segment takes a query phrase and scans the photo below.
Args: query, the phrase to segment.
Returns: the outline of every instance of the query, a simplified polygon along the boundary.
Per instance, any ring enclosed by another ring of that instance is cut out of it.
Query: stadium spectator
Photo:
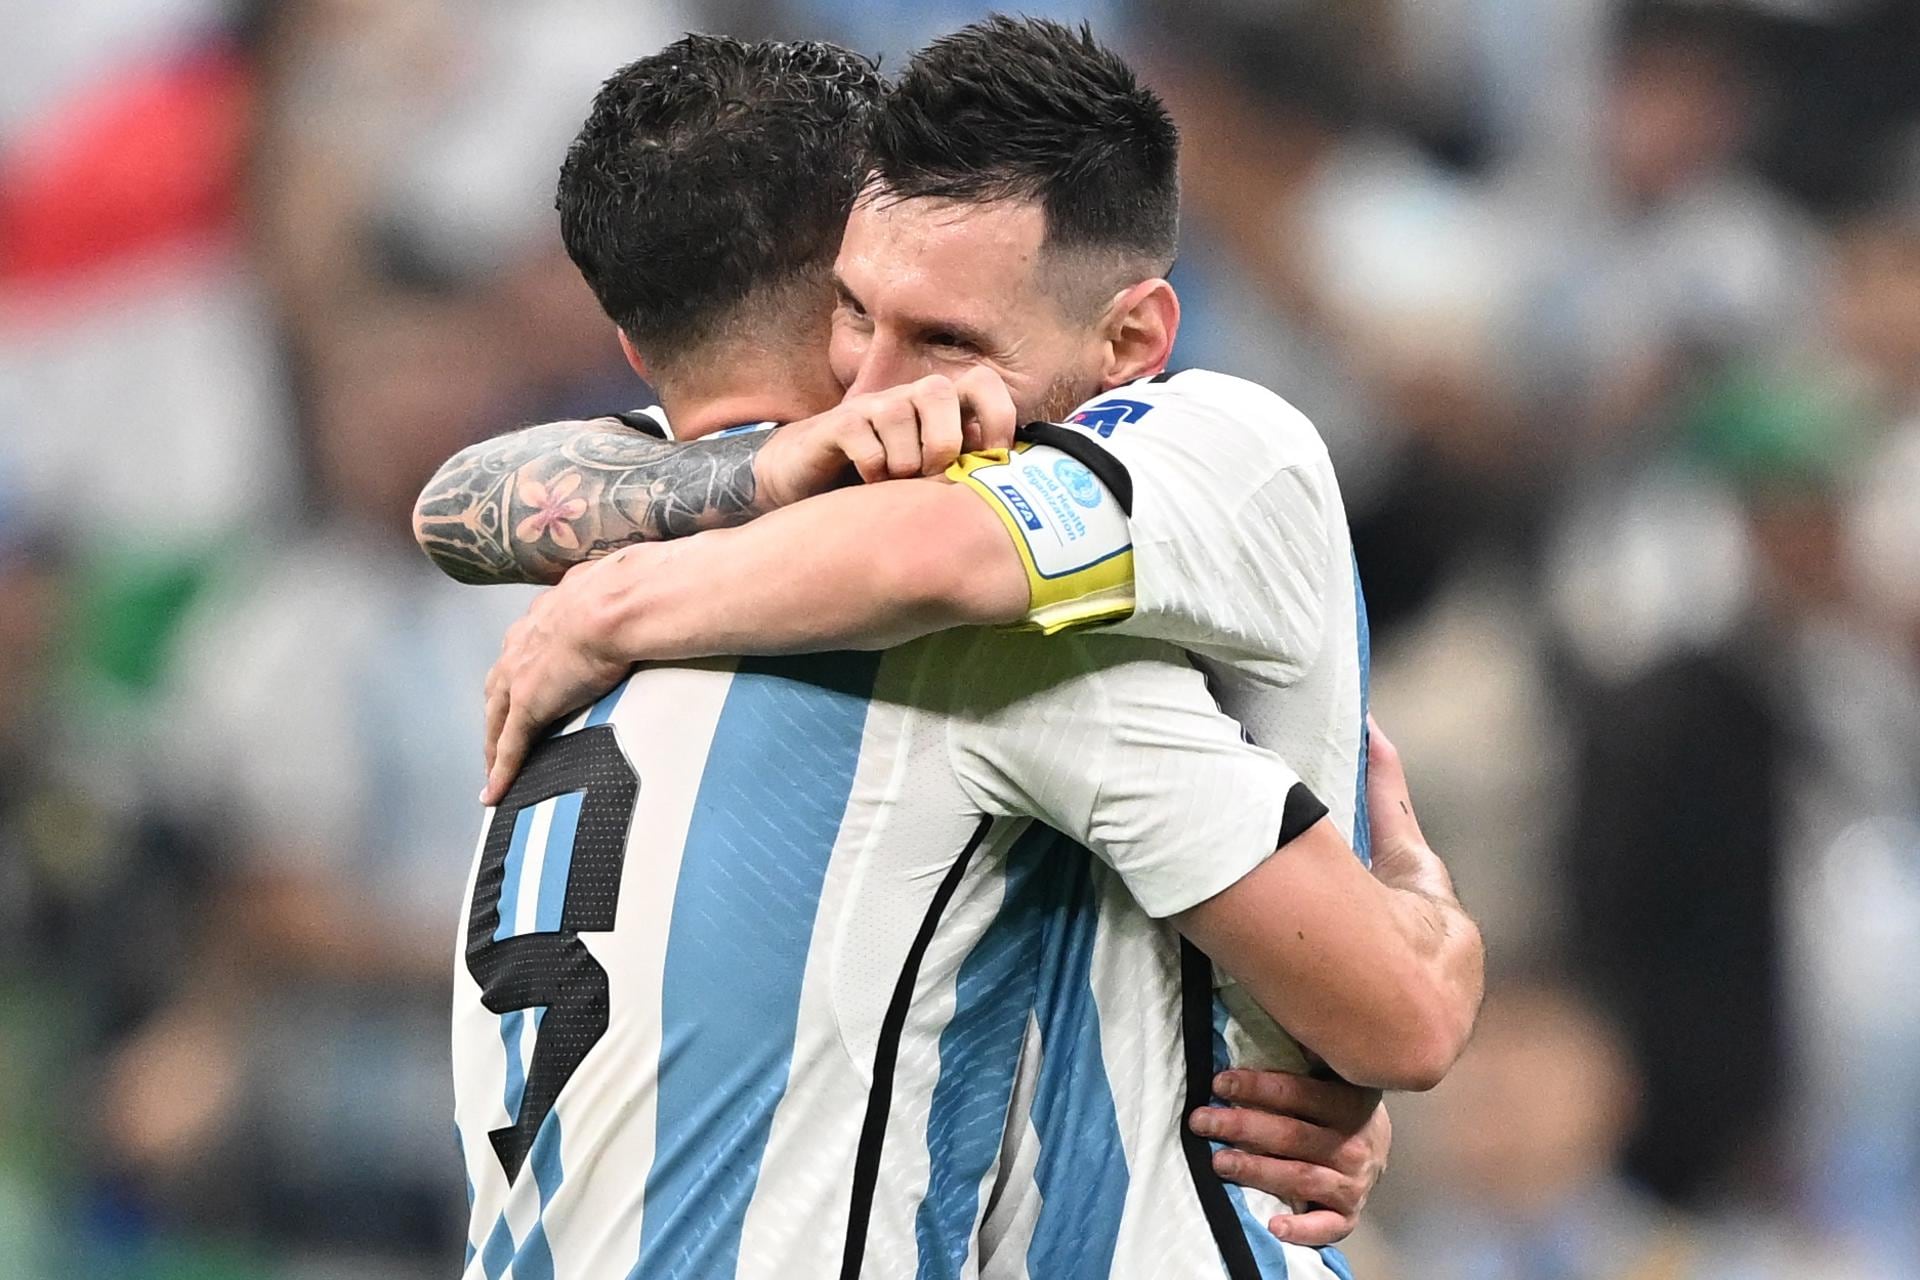
[[[194,1188],[188,1199],[291,1241],[342,1243],[399,1253],[453,1248],[458,1179],[450,1179],[445,1024],[453,928],[447,905],[470,853],[462,836],[480,780],[478,707],[472,696],[524,594],[463,592],[439,579],[406,539],[411,496],[475,418],[510,395],[478,317],[417,307],[367,318],[333,344],[315,370],[312,454],[324,503],[321,520],[240,566],[193,620],[183,642],[169,730],[176,795],[205,821],[217,821],[231,858],[223,887],[202,912],[198,980],[139,1032],[115,1063],[111,1140],[155,1185]]]
[[[1253,376],[1309,410],[1334,442],[1376,618],[1376,702],[1421,781],[1421,812],[1498,954],[1572,939],[1583,982],[1617,996],[1644,1091],[1629,1161],[1666,1191],[1711,1201],[1704,1247],[1800,1230],[1864,1242],[1883,1277],[1916,1274],[1915,1026],[1910,974],[1920,822],[1912,455],[1920,398],[1920,9],[1907,0],[1497,3],[1468,0],[1092,2],[1085,11],[1151,68],[1187,123],[1186,362]],[[0,1275],[274,1276],[446,1275],[460,1192],[446,1124],[344,1138],[333,1168],[280,1154],[327,1107],[318,1058],[268,1091],[274,1057],[215,1054],[221,1042],[314,1047],[293,1011],[338,989],[260,913],[271,871],[295,922],[328,916],[363,866],[397,886],[433,861],[374,800],[381,718],[404,704],[441,719],[401,755],[468,779],[473,677],[379,683],[375,644],[419,657],[461,632],[434,594],[375,498],[445,400],[497,425],[630,406],[624,369],[558,252],[548,194],[559,151],[605,73],[690,28],[834,36],[898,61],[931,25],[976,17],[986,4],[673,2],[0,0],[0,445],[31,509],[61,527],[59,576],[0,577],[0,629],[53,636],[0,651],[0,1064],[35,1105],[0,1116]],[[1698,397],[1735,387],[1775,417],[1827,386],[1857,419],[1858,452],[1824,462],[1815,502],[1761,516],[1727,454],[1700,450]],[[239,1150],[256,1131],[271,1169],[363,1204],[433,1166],[444,1225],[410,1224],[372,1259],[357,1216],[304,1210]],[[1699,1154],[1673,1156],[1647,1118],[1680,1114],[1675,1074],[1744,1042],[1762,1123],[1702,1106]],[[1380,1189],[1383,1210],[1430,1185],[1411,1160],[1434,1107],[1394,1109],[1407,1154]],[[356,809],[295,823],[278,806],[303,775]],[[434,974],[379,960],[367,976],[430,1006]],[[445,953],[454,889],[404,916]],[[293,638],[276,657],[235,629],[273,615]],[[1627,894],[1601,884],[1631,855],[1660,877]],[[261,747],[330,717],[330,733],[281,758]],[[1669,788],[1669,814],[1621,798],[1639,783]],[[343,503],[360,503],[377,530],[348,533]],[[1654,895],[1714,890],[1714,912]],[[1754,807],[1713,825],[1740,785]],[[1681,999],[1689,974],[1729,975]],[[202,705],[154,695],[214,687]]]
[[[1383,1265],[1382,1274],[1416,1274],[1436,1280],[1722,1280],[1801,1273],[1806,1267],[1837,1279],[1864,1280],[1872,1274],[1841,1254],[1794,1245],[1780,1233],[1751,1228],[1738,1238],[1663,1205],[1621,1175],[1618,1162],[1638,1104],[1640,1080],[1626,1043],[1599,1007],[1545,966],[1492,985],[1476,1040],[1445,1089],[1422,1110],[1431,1123],[1406,1159],[1410,1204],[1394,1225],[1400,1265]]]

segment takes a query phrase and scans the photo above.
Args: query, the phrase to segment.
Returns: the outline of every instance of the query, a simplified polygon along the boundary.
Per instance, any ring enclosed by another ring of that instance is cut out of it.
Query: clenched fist
[[[953,378],[935,375],[882,391],[851,396],[832,410],[779,428],[754,459],[755,480],[761,503],[768,508],[780,507],[837,487],[856,477],[865,482],[940,475],[964,452],[1011,447],[1016,423],[1014,404],[1005,384],[993,370],[976,366]]]

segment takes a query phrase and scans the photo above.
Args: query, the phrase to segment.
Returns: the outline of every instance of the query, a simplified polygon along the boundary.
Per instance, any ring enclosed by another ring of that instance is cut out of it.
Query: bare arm
[[[992,370],[974,369],[954,380],[936,375],[880,392],[851,397],[833,408],[775,430],[666,442],[629,429],[614,419],[548,424],[505,435],[463,450],[440,469],[416,503],[415,535],[423,549],[448,575],[467,583],[557,582],[568,569],[623,547],[739,525],[754,517],[857,480],[872,482],[943,473],[962,451],[1005,448],[1013,443],[1015,415],[1011,397]]]
[[[1463,1051],[1480,1007],[1484,954],[1480,931],[1456,899],[1446,867],[1425,841],[1412,810],[1398,753],[1376,726],[1371,726],[1368,807],[1376,823],[1376,873],[1369,875],[1331,824],[1324,819],[1232,887],[1176,918],[1175,924],[1242,984],[1266,1011],[1352,1083],[1391,1089],[1431,1089]]]
[[[780,510],[744,528],[707,534],[675,544],[636,548],[580,577],[583,643],[598,634],[608,656],[628,662],[731,654],[883,648],[958,625],[1013,623],[1026,616],[1028,581],[1017,552],[994,514],[971,492],[941,480],[912,480],[836,491]]]
[[[465,583],[557,582],[570,567],[627,545],[738,524],[760,513],[754,463],[770,432],[685,443],[656,440],[611,419],[535,426],[470,446],[445,463],[423,491],[415,510],[415,535],[424,552],[447,574]]]

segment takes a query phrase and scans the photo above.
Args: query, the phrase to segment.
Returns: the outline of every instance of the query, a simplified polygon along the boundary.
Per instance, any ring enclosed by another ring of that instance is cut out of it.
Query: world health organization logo
[[[1102,500],[1102,489],[1092,473],[1083,465],[1071,459],[1062,459],[1054,465],[1054,475],[1075,502],[1081,506],[1090,509],[1098,507]]]

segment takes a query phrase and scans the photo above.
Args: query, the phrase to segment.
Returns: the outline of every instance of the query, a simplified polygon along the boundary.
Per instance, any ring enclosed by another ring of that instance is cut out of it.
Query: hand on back
[[[1267,1227],[1280,1240],[1316,1247],[1337,1243],[1351,1233],[1386,1165],[1391,1145],[1391,1123],[1379,1091],[1286,1073],[1243,1068],[1222,1073],[1214,1082],[1221,1103],[1199,1109],[1189,1119],[1195,1132],[1227,1145],[1213,1155],[1213,1169],[1224,1179],[1267,1192],[1288,1203],[1292,1211],[1272,1218]]]

